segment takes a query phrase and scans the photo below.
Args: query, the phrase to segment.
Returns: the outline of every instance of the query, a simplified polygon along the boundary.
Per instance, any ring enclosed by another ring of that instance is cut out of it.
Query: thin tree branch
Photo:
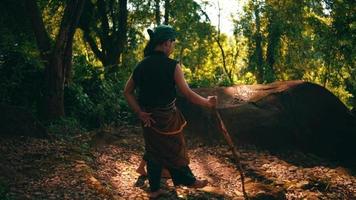
[[[106,4],[104,0],[98,0],[97,4],[100,17],[101,25],[101,31],[102,35],[100,38],[99,36],[102,47],[102,52],[105,56],[108,52],[104,51],[109,48],[110,43],[109,26],[108,18],[106,14]]]
[[[41,57],[43,60],[48,62],[50,51],[51,53],[51,40],[47,32],[42,18],[41,13],[35,0],[25,0],[25,6],[29,16],[32,26],[36,40],[37,45],[40,51]]]

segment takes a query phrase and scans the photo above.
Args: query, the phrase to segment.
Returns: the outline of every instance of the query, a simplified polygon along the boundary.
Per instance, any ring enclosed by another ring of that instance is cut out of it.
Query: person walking
[[[174,28],[168,25],[159,25],[153,30],[147,29],[150,38],[144,50],[144,59],[138,63],[126,84],[124,91],[125,97],[129,105],[141,120],[145,145],[145,152],[144,159],[147,163],[147,172],[150,189],[149,198],[156,198],[164,193],[160,186],[161,172],[164,167],[168,170],[175,186],[182,185],[192,188],[200,188],[204,187],[208,184],[208,180],[200,180],[196,179],[189,166],[189,160],[185,141],[183,133],[183,128],[187,123],[184,117],[175,104],[176,96],[176,88],[191,102],[198,105],[212,108],[216,106],[217,99],[216,96],[202,97],[190,89],[185,79],[180,63],[173,59],[169,58],[174,49],[177,33]]]

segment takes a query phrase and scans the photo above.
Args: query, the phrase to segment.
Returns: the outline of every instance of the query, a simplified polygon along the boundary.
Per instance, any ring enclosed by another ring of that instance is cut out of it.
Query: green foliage
[[[85,129],[76,118],[72,117],[63,117],[65,118],[61,118],[54,120],[50,121],[46,126],[49,132],[55,135],[67,137],[74,136],[72,135],[80,133],[84,131],[85,131]]]
[[[4,183],[6,182],[3,182],[0,178],[0,199],[3,200],[11,200],[11,199],[8,194],[9,191],[9,187]]]
[[[123,118],[128,120],[133,116],[128,113],[129,109],[123,96],[122,91],[129,72],[125,72],[124,70],[119,70],[105,75],[102,68],[93,66],[86,62],[84,57],[80,56],[74,58],[74,66],[73,81],[65,89],[65,101],[66,115],[78,119],[81,124],[88,128],[96,128],[105,124],[116,123],[121,123]]]
[[[97,122],[96,116],[94,112],[95,105],[89,97],[84,91],[83,87],[81,85],[74,83],[73,83],[68,86],[64,89],[65,94],[64,94],[66,114],[68,116],[79,119],[83,124],[89,125],[89,124],[93,127],[98,127],[99,125]]]
[[[355,101],[350,99],[355,97],[355,75],[354,71],[355,61],[355,53],[352,49],[355,44],[354,35],[355,27],[353,22],[355,18],[353,9],[355,5],[352,1],[320,1],[316,0],[308,1],[293,1],[261,0],[263,1],[250,0],[245,7],[241,19],[236,21],[235,32],[243,35],[245,44],[248,48],[246,58],[248,66],[247,70],[253,73],[256,77],[258,82],[265,83],[275,80],[286,80],[301,79],[318,83],[328,88],[332,91],[345,103],[352,107]]]
[[[190,0],[184,0],[180,1],[176,1],[172,2],[171,19],[171,24],[179,33],[175,52],[174,53],[174,58],[181,61],[191,72],[191,76],[189,78],[191,85],[196,85],[202,87],[211,86],[211,81],[213,77],[213,72],[216,66],[214,65],[209,65],[209,57],[214,51],[211,47],[214,42],[212,37],[214,29],[212,25],[207,20],[205,16],[203,15],[201,6],[194,1]]]
[[[33,40],[33,35],[30,29],[30,25],[29,21],[25,20],[26,16],[24,6],[22,1],[13,1],[5,0],[0,2],[0,9],[2,16],[0,19],[0,43],[0,103],[26,107],[34,113],[38,113],[38,108],[41,103],[43,80],[43,71],[42,64],[39,59],[37,50],[35,52],[35,43]]]
[[[41,64],[37,58],[20,50],[20,52],[17,47],[9,49],[4,49],[0,48],[0,79],[2,80],[0,83],[0,102],[3,103],[13,105],[26,107],[35,113],[36,113],[38,107],[41,102],[42,89],[43,83],[43,69],[41,68]]]
[[[244,11],[235,22],[234,36],[220,34],[207,18],[204,8],[208,1],[199,4],[193,0],[171,1],[169,23],[176,28],[179,33],[173,58],[182,62],[186,79],[191,87],[211,87],[231,85],[230,78],[234,84],[245,84],[266,83],[278,80],[300,79],[317,83],[329,89],[350,107],[356,107],[356,100],[355,37],[355,18],[353,1],[321,1],[317,0],[305,1],[249,0],[245,6]],[[95,128],[106,124],[130,122],[136,119],[123,97],[123,90],[125,83],[135,66],[143,57],[142,51],[147,41],[145,34],[146,28],[154,26],[155,17],[154,2],[149,0],[133,0],[128,2],[127,43],[120,59],[113,59],[119,64],[111,70],[104,70],[97,53],[92,50],[93,43],[104,54],[109,55],[113,49],[108,46],[117,47],[118,20],[119,11],[117,1],[112,8],[106,3],[105,10],[109,27],[103,28],[97,0],[85,5],[91,7],[82,14],[81,25],[74,36],[72,78],[64,89],[64,98],[66,117],[48,124],[54,133],[69,135],[85,129]],[[43,64],[39,56],[30,23],[22,1],[3,0],[0,4],[0,10],[2,14],[0,32],[0,102],[25,107],[37,114],[42,104],[44,79]],[[64,0],[46,1],[38,1],[47,31],[53,40],[58,31],[63,11]],[[91,31],[84,32],[85,24]],[[221,49],[224,49],[225,59],[223,59]],[[93,38],[91,46],[87,39]],[[106,37],[100,37],[107,31]],[[220,45],[216,44],[218,38]],[[226,65],[224,70],[223,60]]]
[[[33,34],[30,29],[30,24],[28,20],[22,20],[27,18],[25,7],[24,9],[24,1],[1,0],[0,3],[0,13],[2,13],[0,19],[0,35],[1,41],[0,39],[0,44],[2,48],[8,46],[14,46],[15,44],[20,45],[27,42],[32,39]]]
[[[74,57],[72,82],[65,87],[65,94],[64,98],[66,117],[55,121],[48,125],[49,129],[54,133],[65,135],[69,135],[83,131],[83,130],[97,128],[106,124],[117,124],[126,123],[135,119],[122,95],[123,88],[126,81],[123,77],[127,77],[129,72],[125,72],[124,70],[120,70],[106,74],[104,73],[103,68],[94,66],[87,62],[84,56],[78,56]]]

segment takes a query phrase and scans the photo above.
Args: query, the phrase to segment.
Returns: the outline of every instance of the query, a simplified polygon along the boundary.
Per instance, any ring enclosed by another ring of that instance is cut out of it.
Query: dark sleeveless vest
[[[174,77],[175,68],[178,62],[178,61],[168,58],[163,52],[155,51],[151,55],[146,57],[138,64],[134,70],[133,75],[133,80],[138,91],[138,101],[141,107],[152,108],[165,106],[171,103],[176,97],[176,93]]]

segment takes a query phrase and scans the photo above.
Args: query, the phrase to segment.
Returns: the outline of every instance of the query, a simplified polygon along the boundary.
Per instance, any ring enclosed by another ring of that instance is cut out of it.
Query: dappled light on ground
[[[87,144],[94,144],[92,140],[94,133],[89,134],[78,137],[76,142],[55,139],[50,141],[34,139],[24,139],[20,142],[16,139],[5,139],[0,141],[0,180],[7,185],[8,196],[17,199],[147,199],[148,181],[141,177],[135,171],[141,159],[144,150],[142,137],[139,127],[126,127],[128,128],[113,129],[106,133],[111,136],[116,134],[117,140],[92,146]],[[249,196],[267,195],[271,193],[282,196],[288,199],[354,199],[356,192],[356,179],[352,171],[312,155],[308,155],[298,152],[272,153],[250,146],[239,147],[242,158],[241,162],[244,168],[246,189]],[[231,153],[226,144],[210,145],[203,144],[198,138],[188,136],[187,139],[192,170],[197,177],[208,179],[209,186],[199,190],[182,187],[174,188],[171,179],[162,179],[162,187],[167,193],[159,199],[243,199],[240,177]]]

